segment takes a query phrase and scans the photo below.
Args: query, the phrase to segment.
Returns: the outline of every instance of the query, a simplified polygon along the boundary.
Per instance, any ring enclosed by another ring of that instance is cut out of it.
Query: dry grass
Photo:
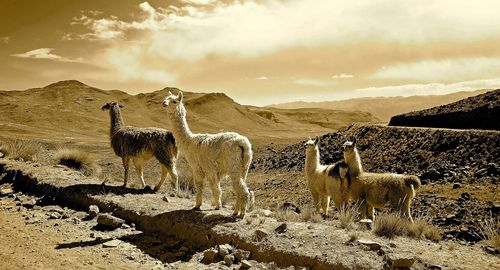
[[[337,215],[340,223],[340,227],[344,229],[350,230],[351,229],[356,229],[356,221],[358,217],[359,209],[359,207],[355,205],[351,206],[348,206],[344,207],[338,211]]]
[[[424,219],[417,219],[412,223],[404,217],[402,217],[395,213],[383,213],[377,216],[373,224],[373,231],[376,235],[386,237],[391,239],[397,236],[406,236],[418,239],[425,238],[429,240],[436,241],[441,240],[441,235],[440,231],[438,227],[430,224]]]
[[[319,223],[323,222],[323,220],[322,216],[310,207],[304,207],[299,215],[299,216],[302,221],[307,222]]]
[[[16,160],[29,161],[36,161],[39,159],[40,155],[44,148],[42,144],[36,141],[28,140],[15,139],[10,141],[3,142],[0,146],[0,152],[2,152],[5,157]]]
[[[289,209],[282,209],[280,208],[275,211],[275,213],[276,219],[281,222],[296,222],[300,221],[300,215],[293,211]]]
[[[101,173],[101,169],[92,154],[86,152],[79,149],[61,148],[54,154],[54,158],[57,164],[60,164],[76,170],[81,171],[84,175],[89,176],[96,176]]]
[[[487,244],[496,248],[500,248],[500,222],[492,217],[488,218],[490,219],[486,219],[480,223],[480,230],[483,238]]]

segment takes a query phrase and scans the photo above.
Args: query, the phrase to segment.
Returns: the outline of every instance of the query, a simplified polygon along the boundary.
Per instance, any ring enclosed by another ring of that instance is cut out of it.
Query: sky
[[[57,81],[75,79],[100,89],[118,89],[134,94],[172,87],[198,92],[223,92],[242,104],[262,105],[294,101],[321,101],[373,96],[401,96],[439,94],[487,88],[500,88],[500,0],[359,0],[355,1],[333,0],[154,0],[145,1],[125,0],[43,0],[0,0],[0,90],[20,90],[44,86]]]

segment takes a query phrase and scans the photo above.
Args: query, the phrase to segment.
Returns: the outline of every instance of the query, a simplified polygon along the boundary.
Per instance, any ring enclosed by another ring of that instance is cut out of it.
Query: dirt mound
[[[500,130],[500,123],[497,118],[500,114],[500,88],[483,94],[458,101],[453,103],[420,111],[413,112],[395,116],[391,118],[389,125],[395,126],[439,127],[444,128],[469,129],[485,129]]]

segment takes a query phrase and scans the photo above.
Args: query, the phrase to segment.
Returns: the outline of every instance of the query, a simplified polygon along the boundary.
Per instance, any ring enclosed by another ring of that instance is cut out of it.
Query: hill
[[[477,96],[471,97],[449,104],[418,111],[395,116],[391,118],[389,125],[396,126],[436,127],[445,128],[468,129],[485,129],[500,130],[500,123],[499,119],[500,113],[500,88]]]
[[[444,95],[415,96],[403,97],[381,97],[359,98],[335,101],[313,102],[295,102],[279,104],[269,105],[269,107],[286,109],[307,108],[319,108],[348,111],[363,111],[371,113],[374,116],[384,122],[388,122],[392,116],[413,111],[425,109],[450,103],[469,97],[478,95],[486,92],[489,90],[478,90],[474,91],[465,91]]]
[[[177,88],[167,88],[149,93],[133,95],[117,90],[102,90],[74,80],[56,82],[41,88],[36,88],[20,91],[0,91],[0,126],[4,135],[8,135],[38,138],[57,138],[62,141],[106,142],[108,138],[109,114],[100,110],[106,102],[116,101],[125,106],[122,112],[126,124],[141,127],[153,126],[169,128],[164,111],[161,104],[168,91],[177,92]],[[252,139],[277,142],[302,139],[309,134],[319,134],[343,127],[353,122],[371,122],[377,119],[365,112],[347,112],[311,109],[299,110],[283,110],[267,109],[241,105],[222,93],[198,93],[184,92],[189,124],[194,132],[210,132],[235,131],[245,135]],[[266,113],[273,114],[270,118]],[[306,121],[313,118],[317,120]],[[83,136],[85,140],[79,140]]]

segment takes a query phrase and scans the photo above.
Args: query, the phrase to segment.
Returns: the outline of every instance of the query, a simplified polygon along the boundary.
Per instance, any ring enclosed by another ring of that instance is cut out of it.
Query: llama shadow
[[[112,194],[116,195],[133,194],[151,194],[155,192],[147,185],[146,188],[140,189],[131,188],[120,186],[111,186],[103,184],[78,184],[66,187],[65,189],[70,192],[75,192],[75,194],[100,195]]]

